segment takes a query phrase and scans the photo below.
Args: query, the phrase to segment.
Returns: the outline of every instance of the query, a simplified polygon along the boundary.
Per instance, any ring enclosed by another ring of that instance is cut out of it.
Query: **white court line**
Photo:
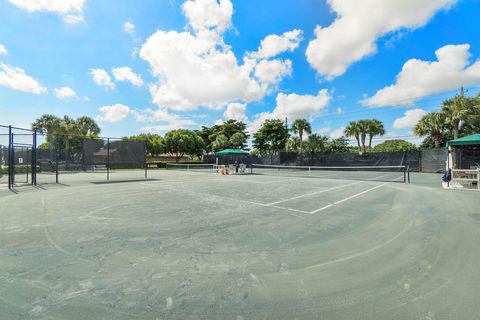
[[[266,204],[269,205],[273,205],[284,202],[297,199],[304,197],[308,197],[309,196],[318,194],[335,190],[362,183],[364,181],[358,181],[360,182],[356,182],[345,185],[343,185],[326,189],[311,193],[297,196],[270,203]]]
[[[333,203],[327,205],[319,209],[318,209],[311,212],[309,213],[312,214],[325,210],[334,206],[335,205],[339,204],[357,197],[384,186],[390,183],[391,182],[386,182],[379,185],[361,192],[348,197],[337,201]],[[399,178],[403,178],[403,176],[393,180],[391,181],[395,181],[401,179]]]
[[[373,178],[344,185],[322,190],[313,193],[302,195],[301,195],[286,199],[270,203],[268,204],[271,205],[276,204],[300,198],[318,194],[322,193],[339,189],[350,186],[367,182],[380,178],[387,176],[387,174],[383,175],[381,175]],[[394,181],[398,179],[399,178],[392,180]]]
[[[168,187],[168,185],[160,185],[160,187],[159,188],[179,193],[187,193],[203,197],[207,196],[211,198],[221,198],[219,199],[234,201],[247,203],[259,206],[275,208],[289,211],[294,212],[307,214],[310,212],[306,211],[289,208],[277,206],[271,206],[267,204],[260,203],[241,199],[227,197],[215,194],[198,192],[193,191],[181,190],[176,189],[171,187]],[[298,218],[298,215],[294,215],[297,216]]]

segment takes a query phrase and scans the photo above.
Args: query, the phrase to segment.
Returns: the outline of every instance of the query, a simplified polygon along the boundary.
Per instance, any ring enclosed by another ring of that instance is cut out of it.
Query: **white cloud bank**
[[[99,111],[103,114],[96,117],[97,121],[114,123],[119,122],[126,118],[129,114],[131,110],[128,106],[121,104],[113,104],[115,105],[107,106],[103,106],[99,108]]]
[[[144,84],[143,80],[141,76],[133,72],[131,68],[129,67],[117,67],[119,68],[114,68],[112,71],[114,76],[117,81],[127,81],[134,85],[135,86],[140,87]]]
[[[5,46],[1,44],[0,45],[0,55],[8,55],[8,52]]]
[[[407,110],[404,114],[404,116],[396,119],[393,124],[393,128],[397,129],[408,128],[413,128],[423,116],[427,114],[427,111],[426,111],[422,109],[410,109],[412,110]]]
[[[63,17],[65,23],[71,24],[75,24],[80,23],[84,21],[83,12],[84,0],[7,0],[12,4],[16,6],[21,9],[31,12],[43,11],[50,12],[57,14]]]
[[[54,88],[54,92],[56,97],[60,99],[64,99],[74,97],[76,96],[76,93],[72,88],[68,87],[61,87],[59,88]]]
[[[223,34],[231,25],[231,20],[233,13],[233,6],[230,0],[191,0],[183,3],[183,11],[191,31],[180,32],[159,30],[149,37],[140,50],[140,57],[149,63],[154,76],[158,78],[158,82],[150,87],[153,102],[163,109],[168,109],[180,111],[192,110],[198,107],[221,108],[232,102],[248,102],[262,99],[278,82],[291,73],[291,61],[259,59],[265,57],[271,57],[287,50],[292,50],[297,46],[296,42],[301,33],[297,30],[274,38],[288,37],[286,46],[282,41],[276,46],[268,36],[262,43],[260,49],[262,53],[258,55],[258,59],[253,57],[251,53],[244,56],[243,64],[239,64],[231,48],[223,42]]]
[[[446,45],[435,52],[438,61],[424,61],[416,59],[409,60],[404,64],[402,69],[396,78],[396,83],[379,90],[375,95],[362,101],[363,105],[372,106],[409,105],[414,103],[416,99],[426,97],[430,95],[447,91],[463,86],[475,84],[480,84],[480,59],[469,66],[469,60],[470,56],[469,51],[470,47],[467,43],[462,45]]]
[[[107,89],[113,90],[115,89],[115,85],[112,81],[112,80],[110,76],[104,69],[97,68],[94,68],[90,69],[89,73],[92,77],[93,80],[97,85],[105,87]]]
[[[320,114],[321,111],[326,108],[331,99],[331,96],[327,89],[321,89],[317,95],[309,95],[289,94],[279,93],[276,98],[276,108],[271,112],[264,112],[256,115],[254,120],[250,126],[249,131],[253,133],[257,131],[266,119],[279,119],[283,120],[286,116],[289,122],[302,118],[312,118]]]
[[[14,90],[36,94],[41,94],[47,92],[47,88],[41,85],[38,81],[27,74],[23,69],[10,66],[2,63],[0,66],[0,86],[8,87]]]
[[[389,33],[404,29],[413,29],[424,26],[437,11],[448,8],[458,0],[381,0],[327,0],[328,4],[337,16],[334,22],[328,27],[317,26],[315,30],[315,39],[310,41],[306,53],[307,59],[311,66],[321,75],[329,79],[342,75],[350,65],[377,51],[377,39]]]

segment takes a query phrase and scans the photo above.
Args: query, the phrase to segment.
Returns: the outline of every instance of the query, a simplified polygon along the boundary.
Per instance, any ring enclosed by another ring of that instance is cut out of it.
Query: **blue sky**
[[[121,136],[147,132],[163,132],[181,127],[194,129],[233,118],[246,121],[250,130],[255,131],[264,119],[288,117],[289,121],[304,117],[311,121],[315,132],[337,137],[350,120],[376,117],[385,123],[388,138],[399,137],[418,142],[411,134],[411,126],[425,113],[438,108],[442,100],[458,92],[460,86],[466,86],[468,94],[478,93],[480,86],[480,29],[478,25],[480,2],[476,0],[364,0],[298,0],[294,1],[166,0],[119,1],[115,0],[0,0],[0,123],[27,127],[36,118],[45,113],[77,117],[85,114],[99,120],[103,135]]]

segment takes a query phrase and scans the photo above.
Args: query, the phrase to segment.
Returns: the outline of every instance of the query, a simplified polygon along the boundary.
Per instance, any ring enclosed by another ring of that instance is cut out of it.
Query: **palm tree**
[[[46,131],[48,135],[49,134],[55,134],[60,132],[60,125],[61,119],[54,115],[48,114],[44,114],[46,115],[43,115],[39,118],[33,123],[32,124],[32,130],[42,131]]]
[[[446,117],[444,113],[440,112],[430,112],[422,117],[419,121],[414,128],[414,133],[419,136],[430,136],[433,141],[434,141],[436,150],[440,148],[445,131]]]
[[[100,133],[100,129],[97,123],[91,118],[86,116],[82,116],[76,120],[78,126],[79,132],[79,134],[83,137],[97,137]]]
[[[377,135],[382,136],[385,134],[385,129],[383,124],[380,120],[376,119],[371,119],[373,120],[368,120],[368,130],[369,140],[368,149],[371,150],[371,146],[373,137]]]
[[[347,137],[355,137],[355,138],[357,142],[359,153],[361,152],[361,146],[360,142],[361,128],[358,121],[351,121],[348,126],[344,129],[344,132]]]
[[[369,131],[370,125],[370,120],[366,119],[362,120],[359,120],[358,123],[358,127],[360,135],[361,140],[361,144],[363,152],[364,154],[366,151],[366,138]]]
[[[472,107],[472,102],[470,98],[465,97],[461,95],[458,95],[450,99],[445,100],[442,107],[441,112],[445,113],[446,121],[453,133],[454,139],[457,139],[459,136],[459,132],[463,123],[471,112],[471,109],[468,107]]]
[[[328,137],[322,135],[316,134],[310,134],[308,138],[307,143],[307,147],[310,151],[311,155],[311,161],[313,162],[314,158],[314,154],[318,152],[324,152],[325,150],[325,146],[329,139]]]
[[[312,132],[310,123],[305,119],[298,119],[293,122],[291,131],[299,135],[300,140],[299,145],[300,149],[300,153],[304,152],[303,151],[303,135],[304,133],[311,134],[311,132]]]

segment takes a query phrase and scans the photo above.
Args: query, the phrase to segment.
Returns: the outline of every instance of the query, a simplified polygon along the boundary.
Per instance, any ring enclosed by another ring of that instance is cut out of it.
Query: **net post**
[[[308,170],[308,176],[311,177],[311,168],[309,165]]]
[[[110,138],[107,138],[107,181],[111,180],[110,179]]]
[[[410,183],[410,168],[411,167],[407,166],[407,182]]]

